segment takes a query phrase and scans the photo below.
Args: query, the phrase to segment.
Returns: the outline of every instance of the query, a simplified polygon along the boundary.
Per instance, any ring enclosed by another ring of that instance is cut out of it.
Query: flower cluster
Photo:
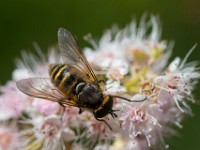
[[[187,63],[187,59],[195,47],[190,50],[183,60],[177,58],[170,63],[168,61],[173,47],[172,44],[160,39],[161,32],[158,18],[153,16],[148,20],[144,15],[138,26],[136,21],[132,21],[128,26],[121,30],[114,27],[106,32],[97,44],[91,37],[87,36],[87,40],[94,48],[84,48],[84,53],[99,80],[104,80],[105,88],[104,93],[110,95],[115,95],[113,107],[117,116],[113,118],[110,114],[103,118],[112,127],[112,131],[104,122],[96,120],[92,113],[88,111],[79,114],[79,109],[72,106],[66,106],[64,110],[58,103],[27,96],[21,93],[16,86],[16,81],[27,78],[38,77],[49,77],[48,70],[48,65],[56,63],[63,63],[58,50],[54,48],[50,49],[47,55],[44,55],[35,43],[37,54],[22,52],[22,59],[16,61],[17,67],[13,72],[12,80],[8,81],[6,85],[1,86],[0,105],[0,149],[8,150],[19,149],[37,150],[38,149],[50,150],[87,149],[102,150],[106,149],[115,150],[119,150],[123,149],[130,150],[134,149],[139,150],[147,149],[151,147],[156,148],[166,148],[170,147],[165,143],[165,138],[174,135],[175,131],[173,125],[182,128],[181,123],[185,116],[192,114],[189,104],[190,102],[194,103],[195,101],[192,94],[192,90],[200,77],[199,69],[196,62]],[[126,100],[120,97],[128,99]]]

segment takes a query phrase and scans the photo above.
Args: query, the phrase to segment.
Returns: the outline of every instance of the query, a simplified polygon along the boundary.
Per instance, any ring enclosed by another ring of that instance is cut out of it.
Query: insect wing
[[[89,80],[91,80],[91,82],[95,82],[98,83],[97,79],[93,71],[85,57],[83,53],[78,45],[78,44],[75,38],[70,32],[63,28],[60,28],[58,31],[58,42],[61,53],[64,63],[71,65],[72,65],[77,68],[87,76],[89,75]]]
[[[50,100],[56,102],[61,102],[66,101],[66,98],[60,93],[59,92],[54,86],[49,78],[41,78],[37,77],[35,78],[23,79],[17,82],[17,87],[18,87],[20,91],[29,96],[39,98]]]

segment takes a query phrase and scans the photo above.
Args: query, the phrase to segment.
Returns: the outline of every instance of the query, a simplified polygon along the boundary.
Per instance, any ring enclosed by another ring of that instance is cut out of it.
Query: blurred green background
[[[110,27],[114,24],[118,24],[121,28],[128,24],[134,16],[138,21],[144,13],[147,13],[159,15],[162,23],[163,31],[162,38],[175,41],[175,45],[173,53],[173,57],[177,56],[177,55],[183,58],[187,52],[195,43],[199,44],[189,60],[200,60],[200,0],[169,0],[165,1],[157,0],[78,0],[1,0],[0,5],[0,83],[5,84],[7,80],[11,79],[11,73],[15,66],[13,60],[18,56],[20,56],[20,51],[23,49],[34,50],[32,42],[36,40],[43,50],[45,50],[50,46],[56,44],[57,40],[57,31],[60,26],[65,27],[75,34],[83,47],[87,44],[82,38],[82,37],[89,32],[95,37],[99,38],[102,34],[104,30]],[[180,136],[179,138],[173,138],[168,141],[172,150],[200,150],[200,105],[193,105],[192,107],[196,116],[187,119],[183,122],[184,130],[179,130]],[[200,86],[199,84],[194,94],[200,99]]]

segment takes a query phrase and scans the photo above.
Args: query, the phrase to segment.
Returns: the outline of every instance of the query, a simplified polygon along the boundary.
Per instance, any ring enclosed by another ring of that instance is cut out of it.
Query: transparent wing
[[[61,53],[62,58],[64,62],[65,63],[71,65],[72,65],[77,68],[87,76],[89,76],[89,78],[88,79],[92,81],[90,82],[94,82],[98,83],[98,81],[91,67],[85,57],[83,53],[78,45],[78,44],[75,38],[70,32],[63,28],[60,28],[58,31],[58,43]]]
[[[25,94],[32,97],[40,98],[56,102],[69,105],[71,106],[75,106],[76,105],[74,101],[72,100],[69,101],[69,100],[62,95],[59,91],[51,82],[50,78],[43,78],[37,77],[35,78],[23,79],[19,81],[16,83],[19,90]]]

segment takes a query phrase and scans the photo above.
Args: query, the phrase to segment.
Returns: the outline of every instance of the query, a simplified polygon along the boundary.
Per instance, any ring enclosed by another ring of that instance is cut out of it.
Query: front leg
[[[65,106],[60,102],[59,103],[63,109],[62,111],[61,120],[62,122],[63,120],[63,118],[65,110]]]
[[[80,108],[79,110],[79,114],[83,113],[84,111],[84,110]]]
[[[107,123],[108,122],[103,119],[100,119],[96,117],[94,118],[99,121],[103,121],[109,128],[112,132],[112,127]]]

